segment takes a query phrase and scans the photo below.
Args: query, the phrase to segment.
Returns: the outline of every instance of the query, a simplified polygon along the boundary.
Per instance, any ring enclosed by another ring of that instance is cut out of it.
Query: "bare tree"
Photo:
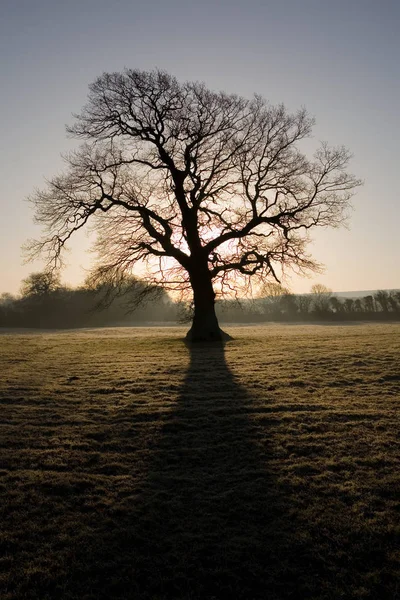
[[[260,292],[260,298],[262,298],[264,307],[264,312],[272,316],[278,317],[282,314],[284,307],[284,301],[290,294],[290,290],[278,283],[274,282],[268,282],[263,285]]]
[[[313,307],[315,312],[319,314],[323,314],[329,312],[331,303],[332,294],[332,290],[322,284],[315,284],[311,287],[311,291],[313,302]]]
[[[365,312],[367,312],[372,313],[376,311],[376,305],[374,297],[372,295],[368,295],[364,297],[363,296],[362,300],[364,307]]]
[[[301,294],[297,295],[296,300],[300,314],[303,315],[309,315],[313,301],[313,299],[311,295],[307,294]]]
[[[219,327],[214,308],[216,294],[231,294],[255,281],[280,280],[282,271],[289,267],[300,273],[318,267],[306,251],[309,231],[314,227],[337,226],[342,223],[350,197],[360,181],[346,172],[350,154],[345,148],[331,148],[323,143],[311,160],[299,150],[298,144],[311,133],[313,122],[304,109],[290,115],[282,105],[272,107],[258,95],[251,99],[210,91],[201,83],[180,83],[166,72],[126,70],[122,73],[103,74],[91,85],[87,103],[68,132],[86,142],[67,158],[68,172],[49,181],[46,189],[31,197],[36,207],[36,220],[46,228],[43,239],[30,245],[31,254],[44,253],[50,263],[58,268],[63,249],[75,232],[91,222],[97,232],[98,273],[118,280],[138,267],[149,283],[162,283],[166,288],[192,293],[195,316],[188,337],[193,340],[220,340],[224,335]]]
[[[389,293],[385,290],[378,290],[374,295],[375,302],[379,305],[382,311],[382,312],[387,313],[389,312]]]

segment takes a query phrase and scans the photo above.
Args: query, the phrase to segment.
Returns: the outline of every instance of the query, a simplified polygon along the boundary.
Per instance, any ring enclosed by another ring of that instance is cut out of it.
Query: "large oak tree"
[[[122,73],[103,74],[91,85],[87,104],[67,131],[84,141],[78,150],[66,157],[68,168],[64,174],[49,181],[47,187],[32,197],[36,210],[36,221],[45,226],[44,238],[31,245],[31,252],[45,254],[53,266],[59,266],[63,249],[75,232],[92,222],[97,232],[98,275],[116,282],[139,267],[141,277],[175,290],[191,290],[194,308],[193,323],[188,335],[191,340],[218,340],[223,337],[215,313],[215,294],[230,293],[254,280],[279,280],[283,270],[289,267],[301,272],[315,268],[315,264],[306,251],[310,228],[336,226],[342,222],[350,198],[359,181],[345,171],[350,157],[348,150],[322,144],[310,160],[301,149],[301,141],[310,136],[313,121],[304,109],[290,115],[283,105],[272,106],[259,96],[249,99],[211,91],[199,82],[180,83],[166,72],[126,70]]]

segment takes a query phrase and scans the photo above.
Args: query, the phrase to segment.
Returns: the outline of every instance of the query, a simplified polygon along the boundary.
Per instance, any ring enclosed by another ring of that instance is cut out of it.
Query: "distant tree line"
[[[134,278],[125,280],[119,284],[96,280],[87,280],[83,286],[74,289],[61,284],[59,277],[52,273],[32,273],[23,281],[20,295],[16,297],[7,293],[0,295],[0,327],[53,328],[94,327],[117,325],[130,325],[146,321],[177,321],[179,307],[174,304],[162,288],[147,285]]]
[[[17,297],[7,293],[0,294],[0,327],[53,328],[64,328],[138,325],[142,322],[176,322],[191,318],[190,308],[182,303],[173,301],[162,287],[150,286],[135,278],[125,279],[119,283],[108,282],[100,277],[93,277],[76,289],[63,285],[56,274],[43,272],[30,274],[22,283],[21,292]],[[338,297],[328,288],[320,284],[313,285],[309,294],[294,294],[280,284],[269,283],[264,285],[258,298],[250,300],[224,300],[217,303],[218,318],[224,322],[250,323],[271,321],[290,322],[379,320],[383,321],[400,320],[400,290],[387,291],[381,290],[365,297],[347,298]]]
[[[276,283],[268,283],[263,288],[259,298],[251,301],[225,301],[219,305],[219,316],[222,321],[238,322],[245,321],[251,322],[276,321],[335,321],[380,320],[400,320],[400,290],[379,290],[373,294],[354,298],[337,296],[326,286],[319,284],[313,285],[309,294],[293,294],[286,288]]]

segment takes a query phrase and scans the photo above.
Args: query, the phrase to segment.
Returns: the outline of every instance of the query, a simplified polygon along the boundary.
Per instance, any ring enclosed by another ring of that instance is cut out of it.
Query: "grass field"
[[[224,346],[185,347],[182,328],[81,330],[66,332],[23,333],[0,335],[0,487],[1,491],[0,594],[1,600],[48,599],[269,599],[398,599],[400,595],[400,325],[297,326],[226,327],[235,339]]]

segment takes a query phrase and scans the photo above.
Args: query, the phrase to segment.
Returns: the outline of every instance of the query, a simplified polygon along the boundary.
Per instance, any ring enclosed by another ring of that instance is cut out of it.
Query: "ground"
[[[356,325],[277,325],[225,328],[235,338],[223,346],[186,346],[183,328],[125,328],[52,332],[3,333],[0,337],[0,491],[1,495],[0,590],[1,600],[106,599],[280,599],[399,598],[400,588],[400,451],[399,428],[400,377],[400,325],[360,324]]]

